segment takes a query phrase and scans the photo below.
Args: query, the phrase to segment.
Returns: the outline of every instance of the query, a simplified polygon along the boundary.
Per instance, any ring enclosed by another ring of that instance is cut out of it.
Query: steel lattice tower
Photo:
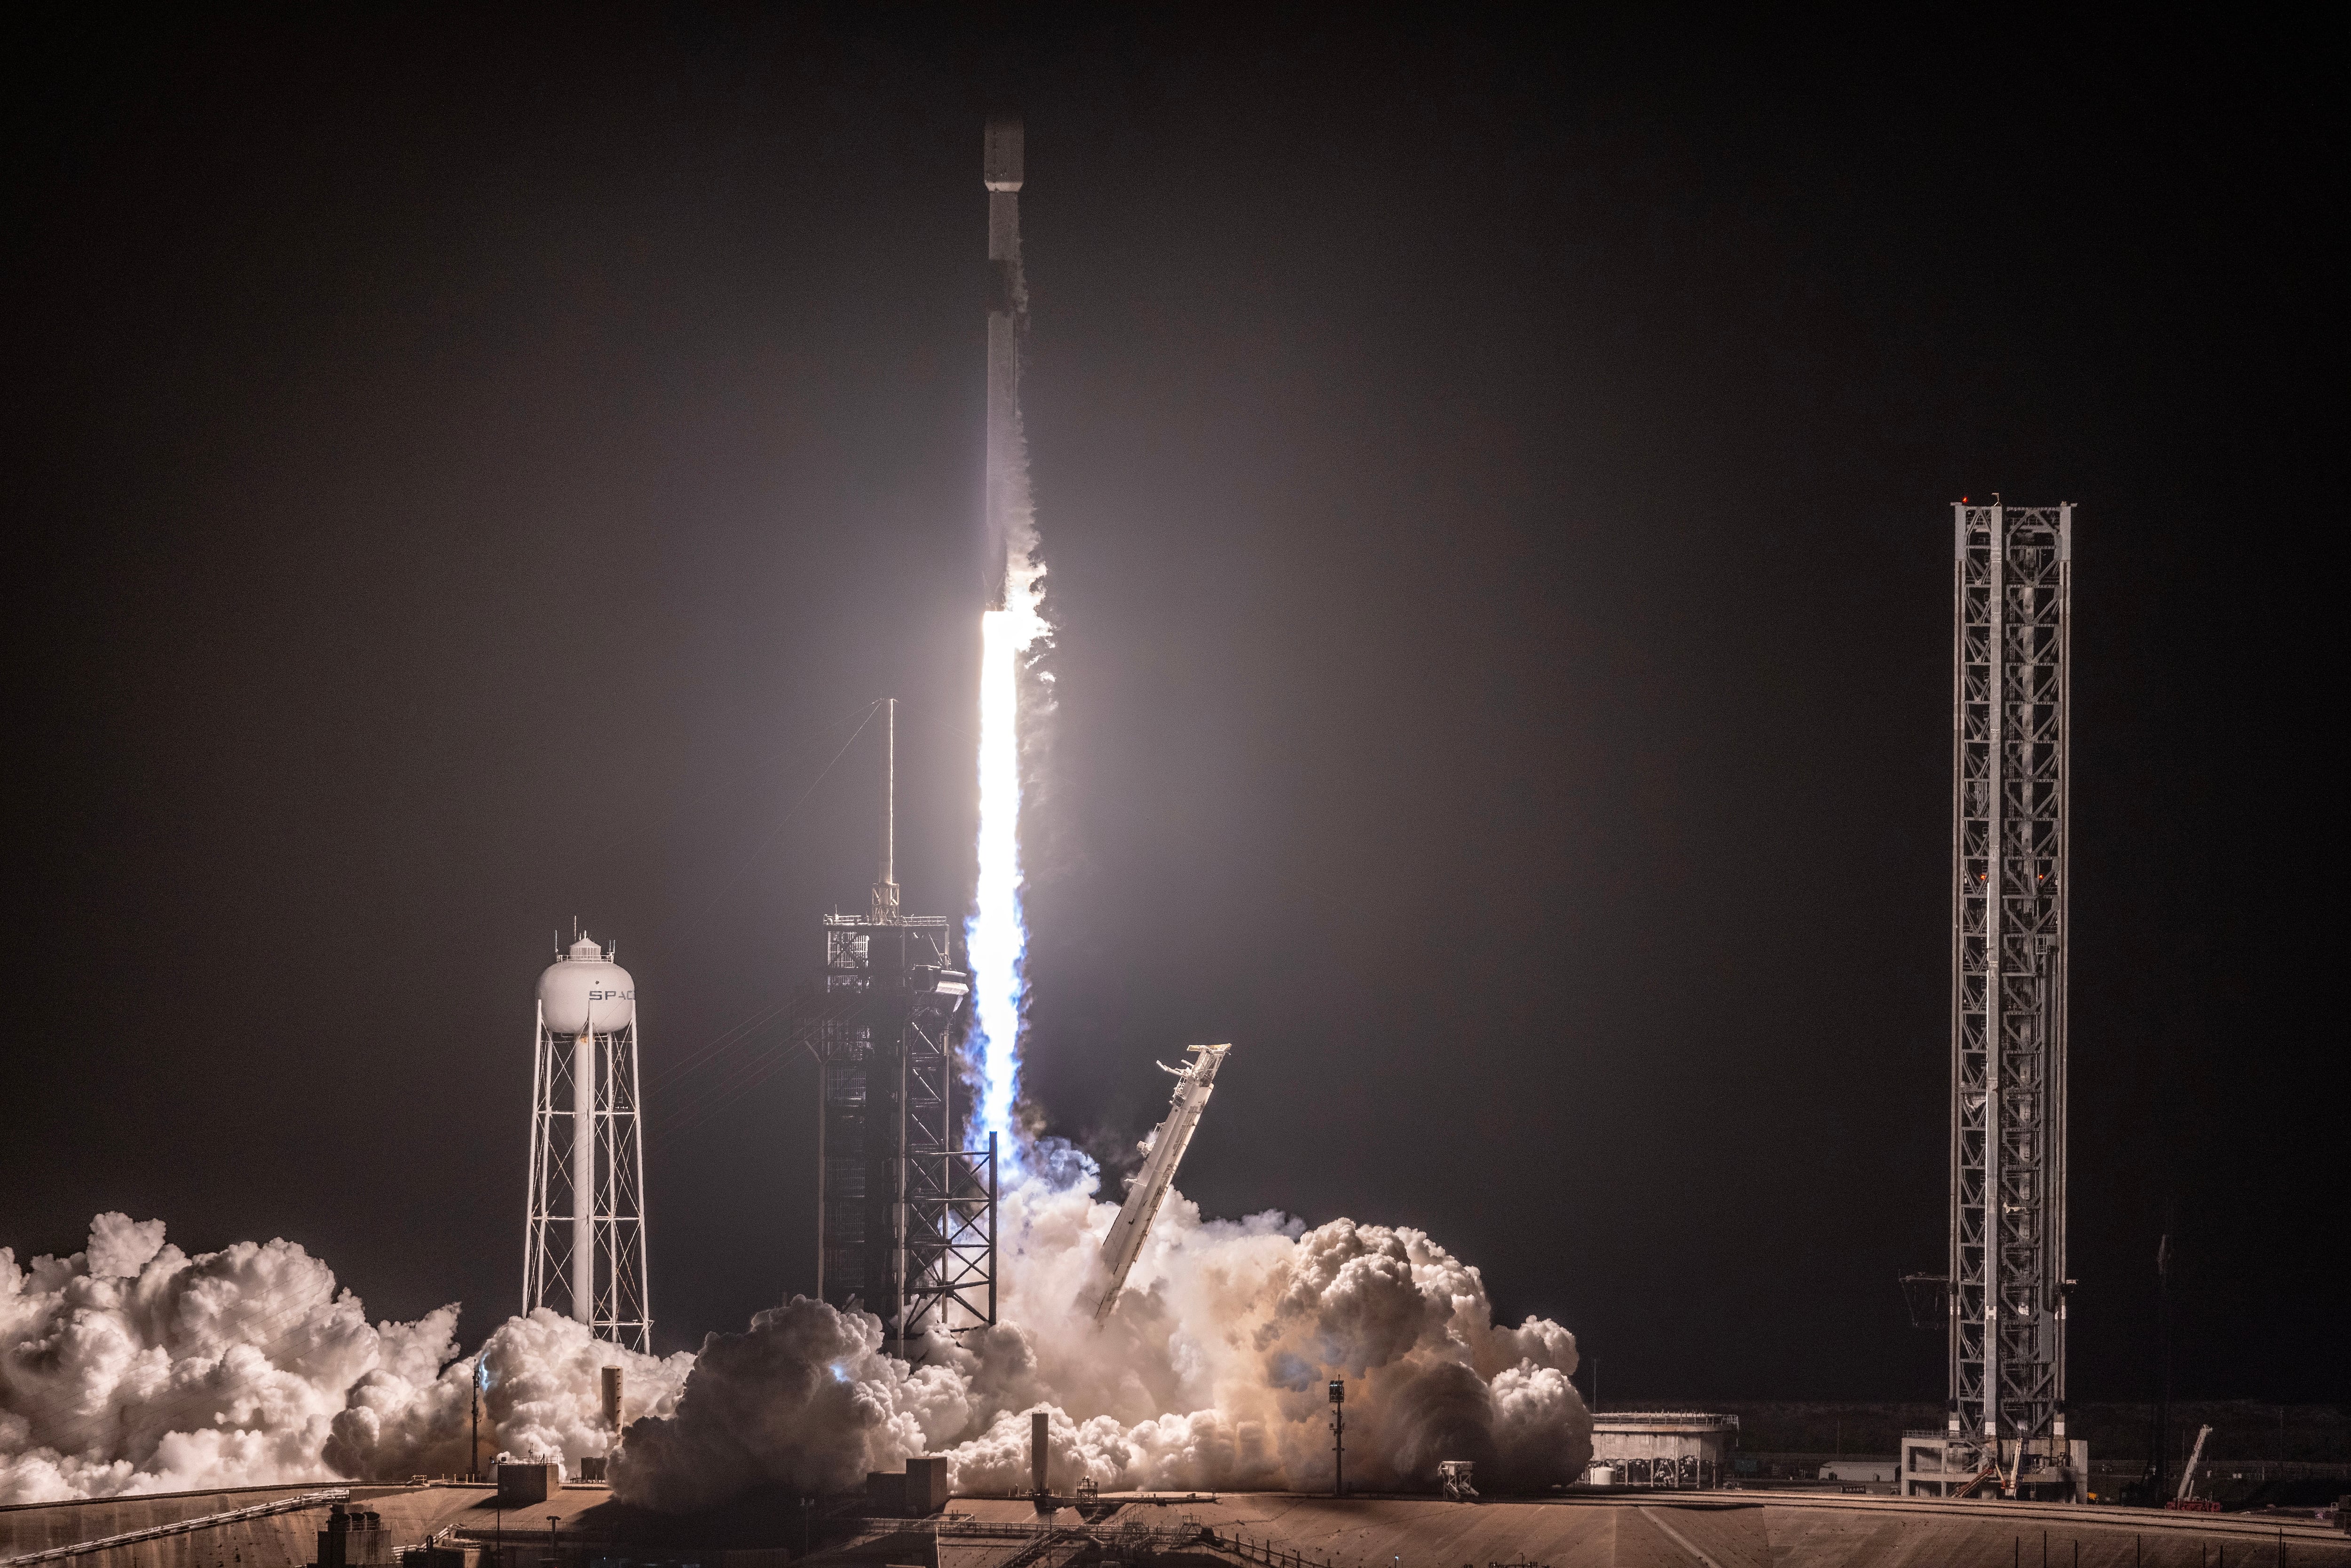
[[[1953,1445],[1980,1444],[1978,1464],[2003,1471],[1998,1485],[2011,1496],[2073,1491],[2064,1422],[2066,1261],[2068,718],[2072,507],[1970,507],[1955,506],[1954,747],[1949,1380]]]
[[[883,701],[881,867],[868,915],[826,915],[824,969],[797,991],[789,1016],[792,1042],[810,1051],[820,1066],[818,1295],[839,1308],[861,1307],[880,1316],[900,1355],[934,1326],[950,1332],[995,1322],[996,1147],[962,1149],[955,1103],[956,1048],[967,1012],[968,976],[953,965],[953,926],[946,918],[901,915],[894,874],[894,700]]]

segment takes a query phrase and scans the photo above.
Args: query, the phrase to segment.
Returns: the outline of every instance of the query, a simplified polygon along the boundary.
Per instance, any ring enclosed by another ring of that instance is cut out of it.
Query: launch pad
[[[2105,1568],[2209,1568],[2217,1559],[2334,1568],[2351,1566],[2351,1542],[2338,1531],[2304,1521],[2108,1507],[1787,1493],[1689,1496],[1574,1491],[1534,1498],[1453,1502],[1431,1496],[1325,1497],[1247,1492],[1103,1498],[1040,1517],[1028,1500],[956,1496],[928,1518],[859,1512],[856,1498],[812,1500],[763,1491],[706,1514],[664,1515],[611,1501],[602,1487],[567,1486],[543,1502],[496,1511],[493,1488],[433,1484],[385,1487],[245,1489],[40,1504],[0,1511],[0,1565],[38,1557],[61,1568],[207,1568],[232,1556],[248,1568],[301,1568],[338,1500],[374,1512],[400,1561],[429,1548],[417,1568],[586,1568],[695,1563],[701,1568],[775,1568],[806,1560],[813,1568],[1024,1568],[1158,1564],[1165,1568],[1388,1568],[1396,1562],[1483,1568],[1661,1568],[1669,1564],[1775,1563],[1782,1568],[1837,1568],[1876,1563],[1988,1564],[2026,1560]]]

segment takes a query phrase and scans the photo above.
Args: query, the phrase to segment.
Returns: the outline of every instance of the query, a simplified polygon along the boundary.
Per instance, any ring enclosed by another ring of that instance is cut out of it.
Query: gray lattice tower
[[[942,917],[900,916],[884,922],[835,915],[825,920],[825,972],[796,996],[792,1019],[793,1039],[812,1052],[820,1069],[819,1295],[838,1307],[860,1306],[882,1318],[893,1343],[916,1340],[933,1324],[952,1331],[995,1322],[994,1263],[995,1146],[967,1150],[957,1147],[954,1049],[967,982],[947,964],[951,925]]]
[[[1980,1461],[2004,1471],[2002,1490],[2031,1494],[2035,1478],[2065,1465],[2065,1191],[2069,634],[2072,507],[1955,507],[1954,773],[1949,1379],[1951,1438],[1981,1443]]]
[[[933,1326],[953,1331],[995,1322],[995,1147],[959,1148],[955,1058],[969,989],[967,976],[953,966],[953,925],[945,918],[902,915],[894,863],[894,700],[883,703],[881,862],[869,915],[825,916],[825,967],[794,995],[790,1026],[794,1042],[810,1051],[820,1067],[818,1295],[838,1307],[859,1306],[881,1317],[900,1354]]]

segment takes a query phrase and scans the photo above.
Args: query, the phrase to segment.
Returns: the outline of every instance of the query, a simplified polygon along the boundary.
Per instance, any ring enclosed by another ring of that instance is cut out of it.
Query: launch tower
[[[1954,781],[1952,832],[1952,1015],[1948,1301],[1949,1415],[1940,1444],[1906,1438],[1905,1492],[1974,1492],[2048,1500],[2086,1497],[2086,1445],[2068,1440],[2065,1423],[2068,847],[2068,718],[2072,507],[2010,507],[1995,503],[1954,507]],[[1929,1448],[1942,1451],[1931,1481],[1925,1469]]]
[[[1988,1459],[2009,1470],[2008,1494],[2074,1490],[2065,1432],[2067,852],[2071,507],[2014,508],[1955,506],[1955,558],[1952,1066],[1949,1372],[1953,1435],[1979,1438]]]
[[[533,1125],[528,1192],[523,1311],[547,1306],[590,1325],[597,1338],[651,1353],[634,980],[592,937],[582,935],[543,972],[539,981],[535,1051]]]
[[[954,966],[953,927],[947,918],[903,915],[894,876],[894,700],[883,704],[883,803],[879,872],[867,914],[824,916],[824,967],[795,994],[791,1015],[792,1041],[813,1055],[820,1071],[818,1294],[837,1307],[859,1306],[881,1317],[900,1354],[934,1325],[951,1331],[995,1322],[996,1147],[961,1148],[955,1051],[964,1026],[969,977]]]

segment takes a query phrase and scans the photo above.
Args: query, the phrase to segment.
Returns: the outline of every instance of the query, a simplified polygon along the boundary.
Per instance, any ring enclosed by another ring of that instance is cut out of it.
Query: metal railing
[[[0,1568],[12,1568],[68,1558],[139,1542],[215,1527],[244,1521],[348,1500],[351,1493],[348,1487],[308,1492],[241,1509],[218,1512],[1,1559]]]
[[[1248,1561],[1265,1564],[1267,1568],[1332,1568],[1332,1558],[1311,1558],[1295,1551],[1279,1547],[1238,1534],[1220,1534],[1213,1530],[1203,1529],[1195,1539],[1213,1549],[1228,1552]]]

